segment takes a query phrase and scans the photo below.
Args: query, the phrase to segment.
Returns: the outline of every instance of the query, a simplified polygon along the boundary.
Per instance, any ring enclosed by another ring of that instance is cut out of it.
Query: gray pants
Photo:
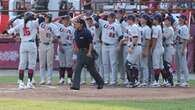
[[[180,83],[186,82],[190,79],[188,79],[189,74],[189,70],[188,69],[186,56],[187,52],[187,48],[184,55],[182,55],[182,44],[177,44],[176,49],[176,62],[177,60],[176,64],[177,68],[176,67],[177,71],[177,81]]]
[[[148,83],[149,81],[149,64],[148,66],[149,61],[148,63],[149,59],[148,56],[144,57],[141,56],[141,60],[143,61],[141,61],[142,73],[141,71],[142,75],[141,82],[144,83]]]
[[[128,52],[128,45],[127,47],[126,45],[122,47],[121,50],[120,49],[118,53],[119,55],[118,54],[119,64],[118,63],[119,66],[120,78],[124,83],[126,79],[126,71],[125,73],[126,67],[125,69],[126,65],[125,67],[126,63],[126,60]]]
[[[102,78],[98,72],[97,71],[95,67],[95,62],[93,58],[87,56],[87,50],[83,49],[80,49],[78,54],[77,57],[77,62],[75,72],[73,76],[73,83],[72,87],[79,89],[80,89],[80,85],[81,73],[82,69],[86,64],[87,69],[91,75],[95,80],[98,85],[103,85],[104,83],[103,79]]]
[[[48,72],[48,80],[50,81],[52,79],[53,69],[54,53],[54,45],[52,44],[46,45],[42,43],[40,43],[39,50],[39,54],[40,70],[40,75],[41,81],[45,81],[46,68]]]

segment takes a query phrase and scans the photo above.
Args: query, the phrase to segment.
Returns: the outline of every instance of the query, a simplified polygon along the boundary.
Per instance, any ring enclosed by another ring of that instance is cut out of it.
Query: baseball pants
[[[53,68],[54,52],[54,45],[52,43],[48,44],[40,43],[39,48],[39,55],[40,71],[40,75],[41,81],[45,81],[46,77],[45,79],[46,74],[46,70],[47,70],[48,76],[48,81],[52,80]]]
[[[189,70],[188,69],[186,55],[187,57],[187,49],[186,49],[184,54],[182,54],[182,44],[178,44],[177,48],[176,49],[178,56],[177,55],[178,59],[177,57],[178,61],[178,65],[177,65],[179,70],[178,71],[177,76],[178,80],[180,83],[187,82],[189,81],[189,77],[188,79],[189,75]]]
[[[105,82],[109,82],[109,78],[110,79],[110,83],[117,83],[117,52],[116,45],[103,45],[102,48],[102,54],[103,66],[104,80]],[[111,74],[108,73],[110,73],[109,68],[110,67],[111,67]],[[111,75],[111,79],[110,77]],[[109,65],[110,63],[110,66]]]

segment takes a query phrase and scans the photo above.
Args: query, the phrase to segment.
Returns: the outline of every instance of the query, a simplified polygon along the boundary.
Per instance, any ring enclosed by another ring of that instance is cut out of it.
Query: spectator
[[[60,9],[59,16],[69,15],[68,14],[68,8],[69,10],[68,6],[68,2],[66,1],[61,1],[60,4]]]
[[[16,8],[16,1],[18,0],[9,0],[9,10],[15,10]],[[16,12],[10,11],[9,12],[9,19],[15,18],[14,17],[18,14]]]
[[[83,6],[84,10],[92,10],[92,0],[84,0],[83,2]]]
[[[49,0],[34,0],[33,8],[36,10],[40,11],[41,10],[45,10],[43,11],[48,10],[48,6]],[[52,1],[53,1],[54,0],[52,0]]]
[[[21,0],[23,1],[16,2],[16,8],[18,11],[17,10],[17,15],[20,15],[24,13],[27,9],[25,5],[25,0]]]

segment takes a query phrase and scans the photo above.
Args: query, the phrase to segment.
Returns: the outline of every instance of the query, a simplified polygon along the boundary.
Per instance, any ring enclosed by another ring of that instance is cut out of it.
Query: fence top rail
[[[144,3],[148,4],[146,3],[181,3],[179,2],[186,3],[195,3],[195,1],[191,0],[187,0],[173,1],[175,0],[169,1],[142,1],[138,2],[130,1],[117,1],[113,0],[112,2],[108,1],[94,1],[94,3],[134,3],[139,4]]]
[[[86,12],[89,10],[0,10],[0,12],[25,12],[29,11],[38,12],[62,12],[66,11],[71,12]],[[124,9],[127,11],[167,11],[164,9],[155,9],[149,8],[151,9],[146,8],[148,9]],[[186,10],[190,11],[195,12],[195,9],[189,8],[185,9],[187,8],[183,8],[181,9],[167,9],[168,12],[168,10],[175,11],[181,11]],[[103,9],[104,12],[105,11],[113,11],[116,9]],[[102,11],[102,10],[92,10],[95,11]]]

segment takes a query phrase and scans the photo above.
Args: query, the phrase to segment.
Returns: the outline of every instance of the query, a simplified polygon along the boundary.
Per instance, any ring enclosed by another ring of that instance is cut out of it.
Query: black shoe
[[[103,86],[103,84],[99,85],[98,84],[97,89],[103,89],[104,84]]]
[[[69,88],[72,90],[81,90],[79,88],[71,87]]]

